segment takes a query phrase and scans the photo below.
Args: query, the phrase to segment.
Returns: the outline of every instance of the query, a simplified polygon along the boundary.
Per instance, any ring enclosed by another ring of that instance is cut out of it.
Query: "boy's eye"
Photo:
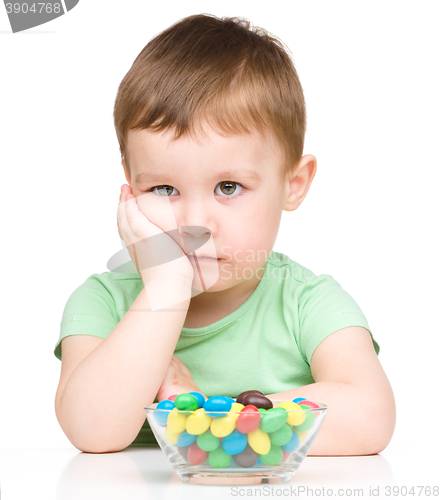
[[[224,197],[233,198],[232,194],[234,193],[237,186],[241,186],[241,190],[237,196],[241,195],[243,190],[243,186],[239,183],[232,181],[224,181],[219,183],[216,187],[220,186],[221,192],[227,196],[222,196]],[[155,186],[148,190],[148,192],[156,192],[156,189],[160,190],[165,192],[165,194],[160,194],[160,196],[169,197],[175,188],[169,185],[158,185],[160,186]]]

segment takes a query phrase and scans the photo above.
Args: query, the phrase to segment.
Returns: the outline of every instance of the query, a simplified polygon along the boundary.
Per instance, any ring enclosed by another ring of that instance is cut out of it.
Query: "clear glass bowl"
[[[266,433],[270,438],[272,459],[258,454],[258,462],[251,466],[238,466],[234,461],[243,462],[236,453],[231,456],[231,462],[226,466],[213,466],[208,462],[211,451],[206,451],[206,460],[196,466],[188,461],[188,449],[191,445],[179,446],[177,440],[182,433],[180,444],[188,443],[195,436],[197,441],[198,435],[190,435],[187,431],[187,424],[185,431],[172,433],[167,425],[169,413],[173,410],[156,409],[157,403],[145,407],[148,421],[157,441],[172,466],[183,481],[198,484],[236,485],[243,484],[276,483],[289,481],[307,455],[320,430],[328,408],[323,403],[315,403],[320,407],[316,408],[286,411],[288,415],[286,423],[293,433],[287,427],[275,438],[273,433]],[[179,411],[175,409],[172,413],[179,413],[178,419],[186,423],[188,418],[198,411]],[[214,420],[225,417],[226,413],[218,412],[209,412],[212,414],[217,413],[221,416],[211,416],[210,426],[206,432],[212,439],[211,430]],[[197,447],[197,460],[192,459],[193,463],[202,461],[205,457],[204,453]],[[222,442],[228,435],[219,438],[219,444],[216,449],[225,457],[224,451],[218,449],[223,447]],[[286,441],[288,435],[292,435],[290,441],[282,447],[273,443],[273,439],[278,443]],[[245,434],[247,438],[247,450],[250,451],[250,434]],[[273,406],[277,407],[283,400],[272,400]],[[235,419],[241,412],[227,412]],[[219,431],[213,426],[213,433],[219,435]],[[224,445],[231,452],[231,440],[229,445]],[[263,462],[275,463],[275,465],[269,465]],[[262,431],[259,424],[258,435]],[[290,424],[304,421],[297,425]],[[234,427],[236,435],[239,431]],[[284,455],[280,461],[281,453]],[[254,450],[249,452],[253,454]]]

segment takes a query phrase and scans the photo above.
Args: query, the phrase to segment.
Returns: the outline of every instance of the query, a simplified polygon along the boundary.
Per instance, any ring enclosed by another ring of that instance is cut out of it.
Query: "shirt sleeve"
[[[329,275],[323,274],[306,281],[299,297],[299,325],[297,342],[306,362],[310,365],[313,353],[319,344],[327,337],[337,331],[350,326],[360,326],[365,328],[370,332],[376,354],[379,354],[380,348],[373,336],[366,318],[356,301],[346,292],[336,280]]]
[[[54,354],[61,362],[61,342],[63,338],[72,335],[91,335],[104,338],[112,331],[119,322],[119,318],[116,312],[115,300],[98,273],[88,277],[86,281],[73,291],[68,300],[64,309],[60,326],[60,334],[54,350]]]

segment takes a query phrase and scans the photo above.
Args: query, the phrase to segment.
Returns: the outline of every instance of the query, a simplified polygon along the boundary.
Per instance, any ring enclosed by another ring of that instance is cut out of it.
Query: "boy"
[[[282,253],[272,251],[283,210],[295,211],[306,196],[316,172],[316,158],[311,155],[302,156],[306,122],[305,102],[297,73],[281,42],[261,30],[253,30],[245,20],[196,14],[178,22],[148,42],[121,83],[115,102],[114,118],[127,185],[123,185],[118,208],[118,228],[134,264],[133,272],[94,274],[72,293],[65,307],[59,339],[54,352],[63,363],[55,404],[57,417],[68,438],[80,450],[95,453],[119,451],[129,446],[156,446],[143,407],[176,393],[199,391],[207,397],[218,395],[236,396],[244,390],[258,389],[273,399],[290,400],[300,397],[328,404],[329,411],[309,455],[362,455],[379,453],[391,440],[395,424],[395,403],[391,386],[378,360],[379,347],[359,306],[330,275],[316,275]],[[172,237],[173,222],[179,229],[179,236]],[[153,252],[153,235],[161,242]]]

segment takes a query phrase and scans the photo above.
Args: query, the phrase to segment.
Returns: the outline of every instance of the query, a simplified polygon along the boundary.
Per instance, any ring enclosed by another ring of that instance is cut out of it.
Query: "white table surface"
[[[52,448],[0,449],[0,483],[2,500],[19,499],[28,500],[38,498],[64,500],[101,500],[126,499],[130,500],[161,499],[175,500],[201,498],[207,499],[243,497],[313,498],[334,496],[341,497],[375,497],[375,490],[379,493],[377,498],[398,498],[392,494],[387,496],[387,487],[435,486],[440,484],[439,461],[429,455],[430,442],[424,449],[419,446],[395,446],[391,444],[381,454],[369,456],[345,457],[307,457],[290,481],[273,485],[265,484],[250,486],[233,486],[197,485],[183,482],[171,467],[161,449],[143,448],[129,448],[118,453],[90,454],[81,452],[74,448]],[[398,495],[399,498],[428,498],[424,491],[419,497],[417,488],[414,495]]]

